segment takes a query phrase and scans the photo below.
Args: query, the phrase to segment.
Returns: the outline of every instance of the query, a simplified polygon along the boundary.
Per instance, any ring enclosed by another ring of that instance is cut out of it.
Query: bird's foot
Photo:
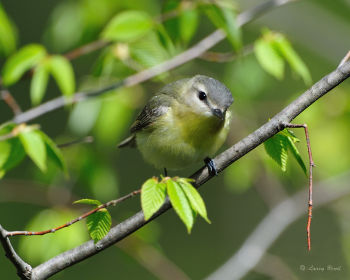
[[[214,175],[217,176],[218,174],[215,163],[211,158],[207,157],[204,160],[204,162],[208,169],[208,171],[210,175]]]
[[[164,169],[164,177],[167,177],[168,175],[167,169],[165,167]]]

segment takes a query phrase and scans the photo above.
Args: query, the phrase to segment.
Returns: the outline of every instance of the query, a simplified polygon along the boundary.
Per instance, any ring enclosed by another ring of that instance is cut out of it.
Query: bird
[[[119,143],[118,147],[136,147],[141,153],[145,161],[158,168],[163,168],[167,177],[167,169],[176,170],[181,169],[203,160],[210,174],[217,175],[217,169],[214,162],[211,158],[223,144],[227,137],[231,118],[231,113],[229,109],[234,100],[230,91],[224,84],[213,78],[203,75],[196,75],[191,78],[184,78],[168,84],[163,87],[148,101],[131,126],[130,131],[131,135]]]

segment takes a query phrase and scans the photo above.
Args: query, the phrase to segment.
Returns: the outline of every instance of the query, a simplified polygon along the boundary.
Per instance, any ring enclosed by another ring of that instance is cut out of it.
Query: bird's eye
[[[199,91],[198,96],[199,99],[203,101],[204,100],[208,97],[207,96],[205,92],[201,91]]]

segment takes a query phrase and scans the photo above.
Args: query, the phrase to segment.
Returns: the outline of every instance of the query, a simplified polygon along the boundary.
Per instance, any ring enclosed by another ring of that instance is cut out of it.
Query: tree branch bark
[[[223,171],[227,167],[234,162],[283,129],[297,116],[317,100],[345,80],[350,76],[350,60],[316,83],[308,90],[277,114],[268,122],[246,137],[213,159],[219,172]],[[65,252],[34,268],[32,272],[32,279],[44,279],[95,254],[121,240],[171,208],[168,198],[159,211],[148,221],[144,221],[144,216],[142,210],[133,216],[112,228],[105,238],[95,244],[92,240],[85,243],[75,248]],[[206,167],[203,167],[190,177],[196,180],[194,186],[198,187],[206,182],[212,177],[209,173]]]

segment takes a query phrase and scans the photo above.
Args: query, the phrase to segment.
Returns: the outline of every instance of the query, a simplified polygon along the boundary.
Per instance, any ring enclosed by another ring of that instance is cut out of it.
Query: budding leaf
[[[62,56],[58,55],[53,55],[55,56],[51,56],[47,63],[49,67],[50,71],[63,95],[67,96],[71,96],[74,93],[75,89],[75,81],[74,72],[71,64],[68,60],[68,59]]]
[[[23,145],[24,149],[27,154],[33,161],[42,171],[46,171],[46,160],[47,156],[45,143],[43,139],[42,138],[41,134],[34,130],[27,130],[29,131],[24,131],[19,134],[19,136],[20,140]]]
[[[158,183],[158,179],[153,178],[148,180],[143,184],[141,191],[141,205],[144,213],[145,219],[146,220],[147,220],[153,216],[153,214],[157,212],[164,202],[165,201],[166,193],[166,184],[161,182],[162,183]]]
[[[40,45],[36,44],[31,44],[22,48],[17,52],[8,58],[4,66],[2,74],[2,78],[4,85],[9,86],[15,83],[22,77],[25,72],[29,70],[40,62],[46,55],[46,51],[44,47]]]
[[[11,21],[8,17],[3,7],[0,2],[0,55],[2,55],[6,56],[13,52],[16,48],[16,44],[17,36],[15,28]]]
[[[136,40],[143,36],[147,33],[152,29],[153,23],[152,19],[147,13],[140,11],[132,10],[128,10],[130,11],[125,11],[118,14],[113,18],[103,31],[102,36],[103,39],[115,41],[125,41],[127,42]]]
[[[44,96],[47,87],[49,76],[48,67],[47,69],[46,63],[42,63],[35,67],[34,72],[31,83],[30,92],[31,100],[33,105],[38,105],[42,100]]]
[[[223,29],[227,35],[227,37],[235,49],[238,50],[242,47],[241,31],[237,23],[236,18],[236,14],[233,8],[225,5],[220,5],[211,4],[203,6],[208,17],[216,27]]]
[[[92,205],[97,207],[102,204],[99,200],[91,199],[84,198],[86,199],[82,199],[74,201],[73,204],[83,204]]]
[[[90,236],[94,241],[95,243],[102,239],[109,231],[111,226],[112,220],[111,222],[111,217],[107,209],[101,209],[96,212],[88,216],[86,221],[88,229]]]
[[[254,45],[254,51],[258,61],[264,70],[278,79],[282,79],[284,75],[284,62],[283,57],[281,57],[277,50],[276,50],[272,41],[263,38],[257,40]]]
[[[184,192],[181,187],[180,184],[170,179],[166,181],[167,189],[167,190],[171,203],[177,214],[184,223],[187,228],[188,232],[189,233],[190,233],[193,226],[194,220],[194,218],[190,203]]]
[[[207,216],[207,213],[204,201],[203,200],[198,191],[187,181],[183,178],[181,178],[177,180],[178,182],[181,186],[190,203],[191,207],[194,211],[198,213],[209,223],[210,223],[210,221]]]
[[[59,168],[66,173],[67,173],[67,168],[65,163],[64,158],[61,151],[57,146],[53,140],[43,132],[39,130],[37,130],[37,133],[39,133],[44,141],[46,146],[47,156],[50,160],[52,160],[55,165]]]
[[[264,146],[266,151],[271,158],[280,166],[283,172],[287,171],[286,170],[287,162],[288,158],[287,141],[286,137],[280,134],[276,134],[264,142]]]

